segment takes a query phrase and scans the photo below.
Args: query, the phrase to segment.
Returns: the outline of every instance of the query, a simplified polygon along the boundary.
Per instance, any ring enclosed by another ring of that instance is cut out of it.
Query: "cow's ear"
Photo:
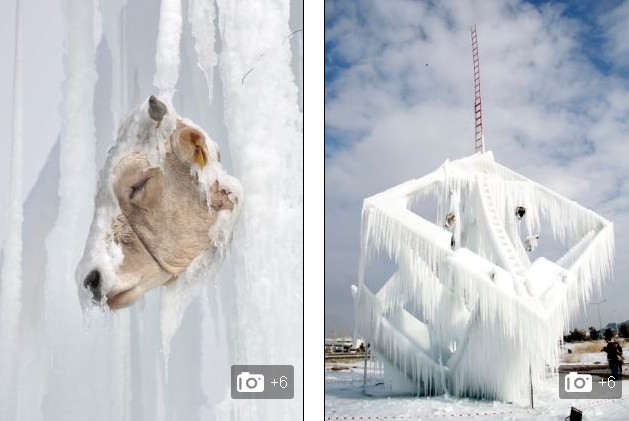
[[[208,164],[209,155],[204,134],[195,128],[187,126],[181,126],[174,132],[172,139],[172,149],[178,159],[191,165],[196,165],[202,169]]]

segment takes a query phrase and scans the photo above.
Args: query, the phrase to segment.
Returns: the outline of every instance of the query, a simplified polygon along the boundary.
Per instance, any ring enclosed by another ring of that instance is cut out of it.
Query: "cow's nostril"
[[[94,300],[100,301],[102,297],[101,290],[101,276],[98,270],[92,270],[87,276],[84,281],[85,288],[91,291],[93,296]]]

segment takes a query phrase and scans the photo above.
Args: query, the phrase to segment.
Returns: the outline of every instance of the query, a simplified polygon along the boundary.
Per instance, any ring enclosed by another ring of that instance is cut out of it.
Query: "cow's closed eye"
[[[151,177],[147,177],[132,186],[130,191],[129,198],[129,199],[133,199],[136,194],[143,190],[150,178]]]

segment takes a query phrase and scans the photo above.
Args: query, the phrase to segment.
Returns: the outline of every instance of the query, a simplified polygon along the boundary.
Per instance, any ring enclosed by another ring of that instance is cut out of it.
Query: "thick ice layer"
[[[448,391],[456,395],[526,401],[528,382],[512,382],[513,378],[541,379],[547,366],[555,366],[557,359],[557,343],[575,311],[600,289],[601,282],[610,276],[614,251],[613,225],[602,217],[494,162],[491,152],[445,163],[436,171],[420,179],[407,182],[364,200],[362,225],[362,250],[358,290],[356,294],[356,328],[388,364],[389,370],[397,370],[416,384],[415,391],[437,393]],[[374,296],[363,283],[364,273],[373,256],[384,251],[397,263],[398,270]],[[541,258],[531,263],[526,251],[534,246],[535,233],[540,233],[542,216],[549,222],[542,230],[571,249],[556,263]],[[436,225],[408,210],[413,200],[427,194],[436,194],[438,204]],[[409,317],[418,319],[415,328]],[[403,384],[394,374],[395,384]]]

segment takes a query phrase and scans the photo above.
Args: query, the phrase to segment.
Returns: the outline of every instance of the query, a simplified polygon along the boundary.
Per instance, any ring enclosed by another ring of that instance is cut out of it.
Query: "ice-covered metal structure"
[[[560,338],[574,312],[599,290],[604,279],[611,275],[614,250],[613,224],[603,217],[495,162],[491,151],[445,163],[435,171],[421,178],[408,181],[364,200],[362,219],[362,249],[358,287],[354,288],[357,333],[364,336],[385,367],[385,382],[392,391],[411,391],[418,394],[449,394],[521,402],[527,401],[530,391],[529,379],[534,383],[557,363]],[[379,253],[388,253],[398,268],[378,291],[371,291],[364,281],[366,266]],[[540,228],[559,243],[567,246],[567,252],[555,262],[541,256],[532,261],[529,252],[535,248]],[[411,210],[413,203],[430,195],[437,197],[437,223],[430,222]]]

